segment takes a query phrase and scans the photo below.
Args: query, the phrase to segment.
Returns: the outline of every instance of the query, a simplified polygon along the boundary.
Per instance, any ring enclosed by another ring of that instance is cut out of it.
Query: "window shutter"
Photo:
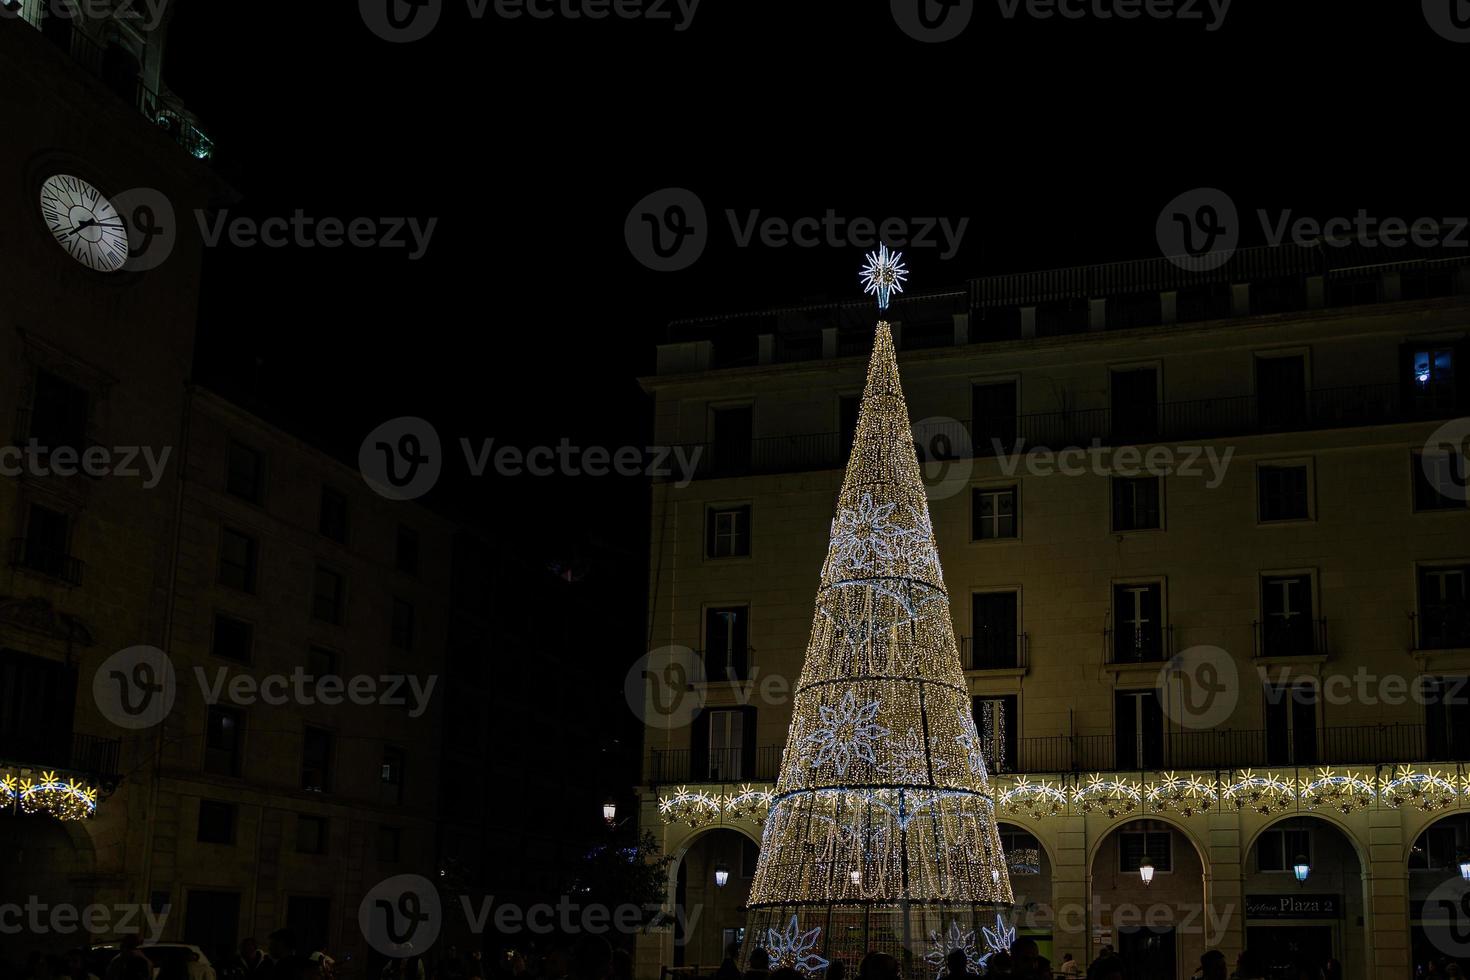
[[[748,643],[748,607],[737,611],[734,622],[733,635],[733,649],[731,659],[732,668],[736,679],[745,680],[748,675],[749,658]]]

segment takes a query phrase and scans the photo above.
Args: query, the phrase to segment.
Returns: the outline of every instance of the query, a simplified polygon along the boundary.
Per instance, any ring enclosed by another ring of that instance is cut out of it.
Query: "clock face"
[[[56,240],[76,261],[95,271],[113,272],[122,268],[130,256],[127,230],[121,217],[111,202],[89,183],[74,175],[58,174],[46,179],[41,188],[40,203],[43,218]]]

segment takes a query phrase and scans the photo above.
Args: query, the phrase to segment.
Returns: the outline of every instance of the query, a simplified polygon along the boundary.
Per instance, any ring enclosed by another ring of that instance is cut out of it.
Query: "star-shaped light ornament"
[[[891,295],[896,292],[901,293],[903,289],[903,282],[908,274],[907,268],[902,262],[902,253],[890,251],[885,243],[880,243],[878,250],[868,254],[860,275],[865,294],[877,295],[879,309],[887,309]]]

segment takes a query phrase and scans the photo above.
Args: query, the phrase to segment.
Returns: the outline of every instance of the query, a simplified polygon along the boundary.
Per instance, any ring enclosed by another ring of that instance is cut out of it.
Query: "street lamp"
[[[1293,872],[1299,884],[1306,881],[1310,873],[1311,868],[1307,857],[1299,854],[1294,860],[1293,865]]]
[[[1153,880],[1155,869],[1150,859],[1145,855],[1141,860],[1139,866],[1139,871],[1142,882],[1144,886],[1149,886]]]
[[[850,872],[850,880],[852,885],[856,887],[861,885],[861,874],[860,870],[855,869]]]
[[[610,797],[602,804],[602,815],[605,822],[611,827],[615,822],[617,809],[616,800]]]
[[[1458,867],[1463,880],[1470,881],[1470,851],[1462,850],[1458,856]]]
[[[727,866],[722,863],[715,866],[714,875],[715,882],[717,886],[722,888],[727,885],[729,878],[729,870]]]

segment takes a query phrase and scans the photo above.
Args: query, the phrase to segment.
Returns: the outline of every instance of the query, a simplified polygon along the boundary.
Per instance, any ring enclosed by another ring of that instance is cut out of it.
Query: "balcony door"
[[[0,650],[0,758],[40,766],[63,768],[71,766],[72,728],[78,679],[76,670],[60,662],[9,650]]]
[[[1164,718],[1158,691],[1154,689],[1137,690],[1120,690],[1115,692],[1115,767],[1120,770],[1154,770],[1164,768]]]
[[[1120,584],[1114,586],[1113,607],[1112,655],[1114,663],[1136,663],[1161,661],[1164,657],[1162,618],[1161,587],[1158,583]]]
[[[1305,655],[1317,653],[1312,612],[1312,585],[1310,576],[1305,573],[1288,575],[1275,575],[1262,577],[1262,606],[1264,618],[1262,632],[1263,654],[1267,656],[1286,656]]]
[[[755,760],[755,710],[753,705],[706,710],[692,725],[691,758],[691,779],[704,782],[728,782],[751,778]]]
[[[1111,371],[1110,397],[1112,442],[1121,444],[1151,441],[1159,435],[1158,372],[1153,367]]]
[[[1017,593],[1013,591],[977,593],[972,596],[972,633],[965,665],[966,669],[997,669],[1017,667]]]
[[[1265,724],[1266,754],[1269,765],[1312,765],[1319,761],[1317,717],[1317,689],[1310,683],[1298,682],[1294,683],[1269,685],[1266,689]]]
[[[740,475],[749,472],[751,464],[753,427],[752,408],[747,406],[719,408],[711,410],[711,448],[712,464],[715,474],[721,476]]]
[[[1266,429],[1290,428],[1300,424],[1306,418],[1306,365],[1304,355],[1257,357],[1255,361],[1255,385],[1258,422]]]
[[[1426,714],[1426,748],[1429,759],[1437,761],[1452,761],[1470,758],[1470,678],[1462,676],[1424,677],[1421,682]]]
[[[1019,726],[1016,694],[972,698],[972,711],[977,730],[980,736],[984,761],[991,775],[1017,771],[1017,730]]]

